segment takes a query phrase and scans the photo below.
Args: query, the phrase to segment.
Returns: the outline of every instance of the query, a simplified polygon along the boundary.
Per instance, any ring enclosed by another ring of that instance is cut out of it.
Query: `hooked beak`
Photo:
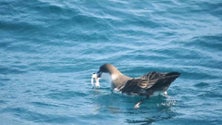
[[[102,72],[100,71],[97,72],[97,76],[99,79],[102,75]]]

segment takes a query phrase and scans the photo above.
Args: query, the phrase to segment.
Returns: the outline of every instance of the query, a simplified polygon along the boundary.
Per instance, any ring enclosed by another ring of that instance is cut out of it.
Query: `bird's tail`
[[[180,76],[181,73],[177,72],[172,72],[168,73],[164,76],[171,77],[172,77],[176,79],[176,78]]]
[[[159,77],[155,85],[152,87],[154,91],[161,91],[165,92],[169,87],[172,82],[178,77],[180,76],[180,73],[176,72],[168,72],[170,73],[161,74],[161,77]]]
[[[163,86],[162,90],[165,91],[167,90],[170,85],[175,79],[179,77],[181,73],[177,72],[168,72],[170,73],[166,73],[165,76],[158,82],[161,82]]]

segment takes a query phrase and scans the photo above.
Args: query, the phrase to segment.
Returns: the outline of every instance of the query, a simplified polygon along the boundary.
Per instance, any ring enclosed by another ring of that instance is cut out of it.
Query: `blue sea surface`
[[[127,125],[131,124],[146,125],[150,124],[155,125],[222,125],[222,118],[222,0],[216,0],[138,0],[132,1],[122,0],[12,0],[0,0],[0,125]],[[168,96],[154,96],[144,102],[139,109],[133,109],[134,104],[142,97],[124,95],[112,93],[110,89],[110,83],[102,80],[100,89],[93,89],[90,82],[91,73],[98,71],[99,67],[106,62],[114,65],[125,74],[133,77],[137,77],[151,71],[169,72],[177,71],[183,74],[173,82],[168,91]]]

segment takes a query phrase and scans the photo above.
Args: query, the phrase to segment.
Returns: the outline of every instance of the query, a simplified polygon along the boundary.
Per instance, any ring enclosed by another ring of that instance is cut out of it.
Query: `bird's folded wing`
[[[144,75],[138,78],[132,79],[127,81],[124,86],[119,90],[123,92],[123,93],[132,94],[144,95],[145,94],[151,93],[156,90],[162,90],[168,87],[172,81],[176,78],[173,73],[165,73],[151,72],[149,73]],[[151,88],[153,89],[150,89]]]
[[[154,83],[151,82],[151,83],[146,80],[142,79],[132,79],[128,81],[127,82],[120,90],[122,93],[131,94],[145,95],[147,92],[146,90],[151,87],[152,87]]]

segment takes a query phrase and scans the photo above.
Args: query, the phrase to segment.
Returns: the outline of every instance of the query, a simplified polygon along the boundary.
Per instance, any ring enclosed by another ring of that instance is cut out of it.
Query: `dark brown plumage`
[[[160,91],[165,92],[173,81],[181,74],[176,72],[164,73],[153,72],[146,74],[139,78],[132,79],[127,81],[123,87],[123,88],[120,89],[121,92],[128,94],[136,94],[145,96],[149,96],[153,94],[156,91]]]
[[[136,78],[132,78],[125,75],[120,72],[117,68],[110,64],[105,64],[103,65],[102,65],[97,73],[99,77],[105,72],[105,73],[109,73],[111,75],[112,85],[112,89],[115,90],[119,91],[126,94],[133,95],[139,95],[143,96],[148,97],[157,91],[166,92],[170,85],[176,78],[180,76],[180,73],[176,72],[163,73],[157,72],[151,72],[144,75],[140,77]],[[143,102],[141,101],[137,103],[137,106],[141,104]]]

